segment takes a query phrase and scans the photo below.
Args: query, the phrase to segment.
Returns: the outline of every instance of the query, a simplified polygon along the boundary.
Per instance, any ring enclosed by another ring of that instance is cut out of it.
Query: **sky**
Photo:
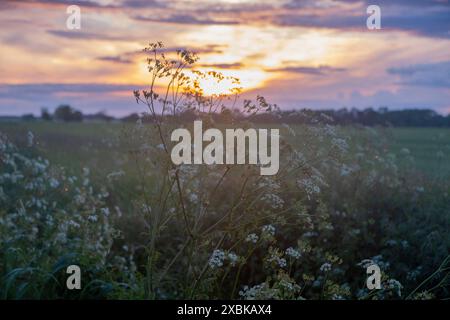
[[[182,0],[86,0],[80,1],[46,0],[41,1],[25,0],[0,0],[0,115],[39,114],[43,106],[51,111],[60,104],[68,104],[86,113],[105,112],[116,117],[146,110],[136,102],[131,91],[146,87],[150,80],[142,50],[149,42],[163,41],[168,52],[183,48],[197,52],[200,58],[195,68],[201,70],[216,70],[240,78],[244,88],[243,97],[249,98],[261,95],[284,110],[305,108],[324,109],[386,107],[390,109],[429,108],[443,114],[450,114],[450,6],[448,0]],[[366,25],[368,5],[377,4],[381,9],[381,30],[369,30]],[[69,30],[66,25],[68,6],[76,4],[81,8],[81,29]]]

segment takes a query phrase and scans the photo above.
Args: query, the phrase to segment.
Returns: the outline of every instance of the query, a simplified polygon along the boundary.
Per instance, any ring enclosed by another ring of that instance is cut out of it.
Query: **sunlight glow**
[[[210,77],[202,78],[204,79],[198,78],[199,84],[204,94],[208,96],[211,95],[230,94],[230,91],[234,88],[238,87],[242,87],[242,90],[245,91],[257,88],[262,86],[268,77],[263,71],[256,69],[243,69],[235,70],[229,69],[231,70],[214,70],[222,73],[226,77],[234,77],[240,79],[240,84],[236,85],[231,79],[224,79],[219,82],[215,81]],[[211,69],[196,69],[200,71],[205,72],[211,71]],[[195,78],[195,76],[191,74],[192,77]]]

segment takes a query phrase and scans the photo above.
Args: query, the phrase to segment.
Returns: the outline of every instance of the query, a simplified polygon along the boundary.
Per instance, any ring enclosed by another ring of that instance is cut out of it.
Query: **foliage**
[[[195,119],[202,119],[205,127],[224,127],[215,118],[219,113],[227,126],[255,127],[248,119],[238,121],[233,116],[238,109],[255,117],[262,113],[281,118],[279,109],[258,95],[255,101],[245,100],[240,109],[238,105],[241,90],[239,80],[216,72],[197,71],[192,68],[198,57],[190,51],[178,51],[173,57],[166,55],[162,43],[154,43],[145,48],[150,76],[149,89],[134,92],[135,100],[147,108],[148,113],[138,118],[134,126],[124,126],[121,136],[126,149],[119,152],[117,168],[96,186],[91,184],[89,169],[75,177],[34,154],[34,134],[28,134],[28,148],[18,149],[4,136],[0,141],[0,197],[1,277],[0,288],[3,298],[94,298],[197,299],[424,299],[448,297],[450,239],[448,234],[450,207],[448,181],[430,179],[416,174],[411,166],[401,167],[397,163],[414,161],[405,150],[401,160],[384,148],[383,136],[372,130],[361,129],[352,135],[338,129],[328,115],[298,111],[294,115],[306,120],[307,125],[292,127],[287,123],[282,124],[280,150],[280,172],[274,176],[260,176],[258,166],[236,165],[174,165],[170,159],[171,142],[170,133],[176,126],[191,129],[191,124],[178,116],[187,112]],[[64,267],[74,262],[82,267],[85,284],[81,292],[69,292],[64,285]],[[375,262],[382,270],[382,290],[368,291],[365,285],[366,267]],[[214,84],[229,81],[228,92],[207,95],[202,86],[205,77]]]
[[[57,107],[54,113],[53,117],[57,120],[59,120],[65,122],[78,122],[82,121],[83,117],[82,113],[79,111],[74,109],[68,105],[62,105],[58,107]]]

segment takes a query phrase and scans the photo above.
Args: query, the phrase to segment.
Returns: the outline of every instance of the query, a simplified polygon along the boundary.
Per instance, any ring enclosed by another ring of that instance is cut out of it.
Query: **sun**
[[[237,88],[240,88],[240,84],[230,78],[226,78],[219,80],[213,77],[208,75],[205,77],[201,77],[197,78],[198,84],[200,88],[205,96],[231,95],[235,92]]]
[[[195,80],[204,96],[233,95],[248,90],[254,89],[263,85],[267,77],[262,70],[243,69],[223,70],[215,70],[213,71],[200,69],[202,70],[188,71],[191,78]]]

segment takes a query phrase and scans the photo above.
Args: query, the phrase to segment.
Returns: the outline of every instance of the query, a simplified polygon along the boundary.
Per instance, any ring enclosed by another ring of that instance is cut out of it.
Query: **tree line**
[[[312,110],[308,109],[296,110],[282,111],[270,113],[254,114],[247,115],[237,110],[231,111],[227,109],[223,112],[212,115],[215,122],[222,123],[227,123],[237,121],[249,121],[257,123],[311,124],[318,121],[322,121],[339,125],[387,126],[410,127],[450,127],[450,114],[446,116],[442,115],[431,109],[416,109],[390,110],[386,108],[375,109],[369,108],[363,110],[342,108],[337,110]],[[69,105],[59,105],[52,114],[48,109],[42,109],[40,119],[44,121],[74,122],[89,121],[99,121],[108,122],[112,121],[135,122],[140,119],[144,122],[150,122],[154,120],[144,114],[133,113],[127,116],[120,118],[113,117],[101,112],[94,114],[84,114],[80,111],[73,108]],[[177,115],[177,121],[192,121],[198,118],[198,114],[192,110],[187,110]],[[31,114],[22,115],[22,119],[27,121],[38,120],[39,118]],[[170,119],[174,116],[168,116]]]

